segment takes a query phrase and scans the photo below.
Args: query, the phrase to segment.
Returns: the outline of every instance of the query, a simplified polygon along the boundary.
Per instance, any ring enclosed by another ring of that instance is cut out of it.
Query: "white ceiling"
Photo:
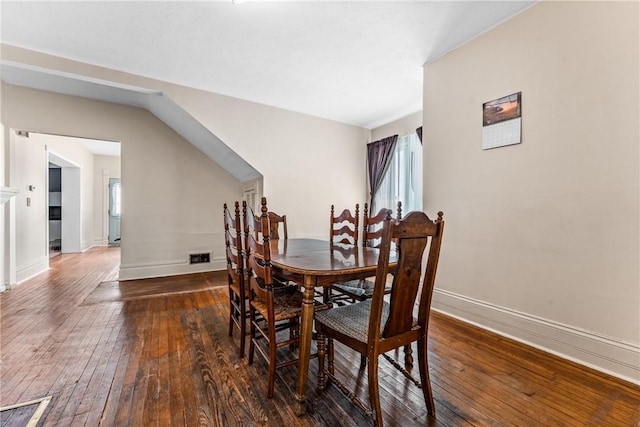
[[[439,57],[507,19],[531,5],[533,1],[335,1],[290,1],[274,2],[250,0],[238,5],[228,1],[169,1],[14,2],[2,0],[0,6],[2,43],[21,47],[144,76],[369,128],[373,128],[422,109],[422,65]]]

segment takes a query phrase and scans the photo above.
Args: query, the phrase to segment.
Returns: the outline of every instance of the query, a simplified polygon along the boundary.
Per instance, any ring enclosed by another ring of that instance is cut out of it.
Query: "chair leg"
[[[268,387],[267,396],[270,400],[273,397],[275,380],[276,368],[276,345],[275,322],[269,320],[268,325],[269,355],[268,378]]]
[[[418,347],[419,368],[424,398],[430,416],[435,416],[435,405],[429,376],[428,365],[427,340],[426,339],[417,341]]]
[[[239,302],[240,311],[238,315],[240,323],[240,344],[239,357],[244,358],[245,351],[246,331],[246,323],[247,319],[246,312],[246,300],[241,297],[238,298]]]
[[[410,370],[411,367],[413,367],[414,361],[412,348],[410,344],[404,346],[405,360],[405,369]]]
[[[323,302],[324,304],[328,304],[330,302],[331,298],[331,288],[329,287],[324,287],[323,290]]]
[[[366,368],[367,362],[367,357],[365,355],[361,354],[360,357],[361,357],[360,364],[360,368],[361,370]]]
[[[321,330],[318,330],[317,335],[317,349],[318,363],[318,367],[317,390],[324,390],[326,387],[326,377],[324,369],[325,359],[325,355],[326,339],[324,335]]]
[[[234,306],[234,292],[229,287],[229,302],[230,306],[229,323],[229,327],[228,334],[230,337],[233,336],[233,329],[234,323],[233,318],[235,313]]]
[[[333,338],[328,338],[327,343],[328,341],[328,371],[331,375],[335,375],[334,368],[334,347]]]
[[[249,365],[253,363],[255,344],[254,340],[255,336],[255,332],[256,327],[254,323],[255,319],[255,312],[253,308],[254,307],[250,307],[250,313],[249,320],[250,324],[249,339],[248,362]]]
[[[380,402],[378,379],[378,357],[369,357],[368,372],[368,382],[370,405],[371,405],[374,418],[374,424],[377,426],[383,426],[382,417],[382,412]]]

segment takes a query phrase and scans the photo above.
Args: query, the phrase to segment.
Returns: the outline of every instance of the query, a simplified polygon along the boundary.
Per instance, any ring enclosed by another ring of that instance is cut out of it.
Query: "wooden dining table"
[[[373,248],[335,243],[323,240],[298,238],[274,240],[270,241],[271,261],[274,272],[280,276],[300,284],[303,288],[303,303],[300,330],[300,340],[297,385],[295,395],[294,409],[297,416],[306,413],[306,396],[311,345],[313,330],[315,288],[322,287],[350,280],[367,278],[375,275],[378,262],[379,249]],[[396,262],[396,254],[392,251],[390,259],[391,268]]]

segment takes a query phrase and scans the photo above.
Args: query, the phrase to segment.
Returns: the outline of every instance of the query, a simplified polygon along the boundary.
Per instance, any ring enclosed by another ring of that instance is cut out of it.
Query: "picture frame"
[[[521,117],[522,113],[521,104],[521,96],[522,92],[518,92],[513,94],[509,95],[487,102],[483,104],[483,126],[487,126]]]

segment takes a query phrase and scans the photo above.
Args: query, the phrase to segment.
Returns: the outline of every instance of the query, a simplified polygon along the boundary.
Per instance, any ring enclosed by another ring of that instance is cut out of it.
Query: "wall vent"
[[[210,263],[210,253],[191,253],[193,254],[189,254],[189,264]]]

